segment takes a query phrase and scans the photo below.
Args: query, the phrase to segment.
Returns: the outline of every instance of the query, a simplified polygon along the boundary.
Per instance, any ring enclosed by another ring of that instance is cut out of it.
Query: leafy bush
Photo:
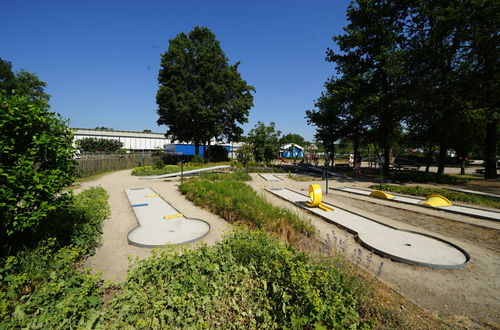
[[[88,137],[90,138],[84,138],[76,141],[77,146],[81,151],[88,152],[114,152],[118,151],[123,147],[123,143],[121,141],[113,139],[107,139]]]
[[[160,168],[151,166],[137,167],[132,170],[132,175],[141,176],[160,175],[174,173],[182,171],[180,165],[165,165]],[[184,172],[185,171],[197,169],[202,167],[199,166],[185,165],[183,167]]]
[[[61,194],[61,190],[73,182],[75,165],[73,160],[72,133],[60,116],[49,111],[49,106],[45,100],[41,99],[33,101],[29,95],[21,95],[0,93],[0,163],[0,241],[5,242],[8,236],[25,231],[30,232],[36,232],[38,225],[51,214],[67,203],[69,195]]]
[[[432,193],[436,193],[441,195],[452,201],[462,202],[500,209],[500,200],[494,197],[482,196],[477,195],[468,193],[459,192],[446,189],[434,188],[427,188],[419,186],[414,186],[410,187],[394,185],[383,185],[381,188],[380,185],[372,185],[371,188],[374,189],[379,189],[392,192],[422,197],[426,197]]]
[[[190,162],[195,163],[204,163],[204,158],[202,156],[198,155],[194,155],[191,159]]]
[[[203,246],[197,249],[181,251],[167,248],[159,251],[153,257],[139,261],[131,272],[122,292],[111,302],[111,309],[102,314],[103,327],[128,328],[304,328],[356,328],[370,325],[361,321],[357,311],[357,301],[344,275],[331,264],[314,262],[308,255],[298,252],[286,245],[270,238],[263,232],[251,232],[244,230],[236,230],[214,247]]]
[[[0,261],[0,329],[7,328],[74,328],[82,325],[91,318],[102,303],[102,294],[104,289],[101,285],[101,280],[87,271],[81,272],[77,270],[78,260],[84,255],[94,250],[98,243],[102,222],[109,213],[106,190],[100,188],[90,188],[76,196],[73,202],[58,218],[64,225],[55,227],[55,232],[46,234],[55,236],[39,243],[36,248],[21,251]]]
[[[229,160],[228,156],[228,152],[226,148],[224,146],[216,145],[210,145],[207,150],[207,154],[206,154],[205,158],[211,162],[224,162]]]
[[[295,241],[302,235],[313,235],[315,231],[313,226],[308,222],[289,210],[274,206],[256,193],[251,187],[241,181],[237,181],[229,175],[220,174],[218,177],[208,177],[203,176],[191,179],[180,186],[180,190],[186,197],[197,205],[205,207],[220,215],[231,223],[240,222],[278,234],[288,241]]]

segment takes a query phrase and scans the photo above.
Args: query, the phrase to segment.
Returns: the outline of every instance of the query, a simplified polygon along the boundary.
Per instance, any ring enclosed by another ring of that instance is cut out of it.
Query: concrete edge
[[[184,217],[186,219],[196,220],[204,222],[208,225],[209,229],[205,234],[195,239],[179,243],[172,244],[154,245],[146,245],[133,242],[129,239],[129,235],[135,230],[141,227],[140,225],[136,226],[127,233],[127,238],[128,244],[138,247],[146,248],[150,248],[163,247],[169,245],[174,245],[187,244],[195,242],[202,239],[209,233],[211,229],[211,225],[207,221],[200,219],[196,218]],[[166,203],[170,205],[177,213],[182,214],[179,210],[169,203],[159,194],[157,195]],[[133,213],[138,223],[137,216],[131,205],[129,200],[129,208]],[[148,188],[156,194],[155,190],[148,186]],[[135,190],[139,190],[139,188],[132,188]],[[124,191],[126,196],[125,189]]]
[[[388,225],[377,220],[369,218],[356,212],[351,211],[344,208],[327,203],[324,203],[340,209],[390,228],[395,230],[408,232],[418,234],[432,238],[454,247],[464,255],[466,260],[464,263],[456,265],[445,265],[424,263],[392,255],[393,254],[386,253],[375,248],[364,242],[359,236],[357,232],[334,221],[323,216],[313,212],[298,202],[293,203],[283,197],[273,194],[275,196],[283,200],[291,203],[305,210],[309,213],[313,215],[321,218],[329,223],[341,228],[354,235],[356,240],[359,241],[361,245],[379,255],[383,257],[386,257],[394,261],[401,262],[403,263],[437,269],[449,270],[460,269],[470,263],[470,256],[464,249],[453,243],[435,236],[415,231],[402,229]],[[287,189],[291,191],[307,197],[309,197],[301,193],[291,189],[285,188],[276,188],[279,189]],[[271,188],[266,190],[272,190]]]
[[[195,218],[188,218],[184,217],[184,219],[194,220],[203,222],[207,224],[208,226],[208,231],[204,234],[194,239],[178,243],[172,243],[157,245],[150,245],[137,243],[131,240],[130,239],[129,237],[131,233],[141,227],[142,226],[138,226],[134,228],[128,232],[127,237],[128,244],[134,246],[142,248],[155,248],[169,246],[173,246],[185,244],[193,243],[202,239],[209,233],[211,229],[211,224],[206,221],[201,219]]]
[[[403,201],[395,199],[383,199],[383,200],[400,203],[402,204],[418,206],[433,210],[443,211],[447,212],[480,219],[497,222],[500,222],[500,219],[497,219],[486,216],[470,214],[471,213],[465,213],[458,211],[452,210],[445,207],[433,207],[421,204],[410,203]],[[461,204],[452,204],[454,205],[467,208],[483,211],[491,212],[495,213],[495,211],[488,209],[484,209]],[[329,189],[355,195],[366,196],[361,194],[357,194],[353,192],[347,191],[337,188],[329,188]],[[414,198],[418,199],[418,196],[404,195],[393,193],[394,196],[406,197],[410,198],[414,197]],[[356,187],[351,189],[357,189],[367,191],[372,191],[370,190]],[[371,197],[372,198],[377,199],[376,197]],[[367,196],[365,197],[369,197],[371,196]],[[496,212],[500,214],[500,212]]]

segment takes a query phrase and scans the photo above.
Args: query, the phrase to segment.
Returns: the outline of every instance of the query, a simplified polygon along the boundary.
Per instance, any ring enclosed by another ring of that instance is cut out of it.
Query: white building
[[[145,151],[163,149],[165,145],[174,142],[170,139],[166,138],[163,133],[156,133],[140,132],[130,131],[108,130],[77,128],[73,128],[75,142],[80,139],[87,138],[114,139],[123,143],[123,148],[133,151]]]

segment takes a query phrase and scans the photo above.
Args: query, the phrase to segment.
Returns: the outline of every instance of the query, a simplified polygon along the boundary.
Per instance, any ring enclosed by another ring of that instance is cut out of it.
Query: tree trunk
[[[385,149],[383,150],[384,154],[384,165],[383,170],[384,176],[387,178],[389,176],[390,166],[390,148],[389,143],[385,142],[383,148]]]
[[[461,168],[460,173],[461,175],[465,175],[465,160],[466,162],[465,157],[466,159],[465,155],[461,154],[460,157],[460,164]]]
[[[497,167],[496,150],[497,136],[496,138],[497,130],[497,126],[498,122],[493,119],[487,123],[486,128],[485,154],[485,179],[498,178],[496,167]]]
[[[430,143],[429,142],[429,147],[426,158],[426,167],[425,172],[428,173],[429,173],[430,166],[432,161],[432,157],[434,146]]]
[[[444,143],[441,143],[440,146],[439,154],[438,165],[437,174],[444,174],[445,164],[446,157],[447,147]]]
[[[199,156],[199,148],[200,144],[198,140],[196,140],[194,141],[195,151],[195,156]]]

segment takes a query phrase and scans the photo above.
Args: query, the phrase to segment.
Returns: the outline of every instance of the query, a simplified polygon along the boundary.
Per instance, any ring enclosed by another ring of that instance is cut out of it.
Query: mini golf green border
[[[193,243],[198,241],[204,238],[210,232],[211,228],[210,223],[205,220],[200,219],[196,218],[184,217],[185,219],[194,220],[206,223],[208,226],[208,231],[201,236],[191,240],[178,243],[174,243],[158,245],[150,245],[137,243],[133,242],[129,239],[129,235],[134,231],[141,227],[140,225],[136,226],[127,233],[127,240],[128,244],[134,246],[142,248],[156,248],[168,246],[173,246]],[[159,193],[158,195],[161,199],[175,210],[179,215],[181,212],[171,204],[166,201]],[[129,200],[129,206],[135,217],[138,224],[137,216],[132,207]],[[156,193],[156,191],[149,187],[147,187],[151,190]],[[140,188],[130,188],[129,189],[137,190]],[[124,189],[124,193],[128,200],[128,198]]]
[[[398,231],[402,231],[417,234],[431,238],[451,246],[461,252],[465,257],[465,262],[457,265],[445,265],[425,263],[399,257],[380,250],[364,242],[359,236],[357,232],[334,221],[323,216],[313,212],[308,208],[299,202],[292,202],[280,196],[273,194],[275,196],[283,200],[295,205],[313,215],[321,218],[325,220],[329,223],[341,228],[354,235],[356,240],[364,247],[383,257],[387,257],[391,260],[407,264],[420,266],[435,269],[451,270],[460,269],[468,265],[471,259],[469,254],[464,249],[453,243],[435,236],[415,231],[402,229],[392,226],[386,224],[376,220],[338,206],[327,203],[324,203],[343,210],[368,220]],[[270,188],[269,190],[279,190],[286,189],[301,195],[307,198],[308,196],[294,190],[286,188]]]
[[[489,217],[478,215],[467,214],[462,212],[446,209],[446,205],[445,207],[433,207],[421,204],[410,203],[395,199],[383,199],[366,195],[368,197],[373,198],[376,200],[383,200],[400,203],[401,204],[418,206],[433,210],[445,211],[446,212],[474,218],[496,222],[500,222],[500,218],[496,219]],[[454,205],[482,211],[486,211],[500,214],[500,212],[496,212],[489,209],[484,209],[467,205],[461,204],[452,204]],[[353,192],[346,191],[338,188],[329,188],[330,190],[343,192],[345,193],[357,195],[361,196],[365,196],[361,194],[357,194]],[[406,195],[395,193],[391,193],[392,195],[401,197],[412,198],[417,198],[420,196]],[[368,189],[347,187],[348,188],[361,190],[366,191],[373,191]]]

